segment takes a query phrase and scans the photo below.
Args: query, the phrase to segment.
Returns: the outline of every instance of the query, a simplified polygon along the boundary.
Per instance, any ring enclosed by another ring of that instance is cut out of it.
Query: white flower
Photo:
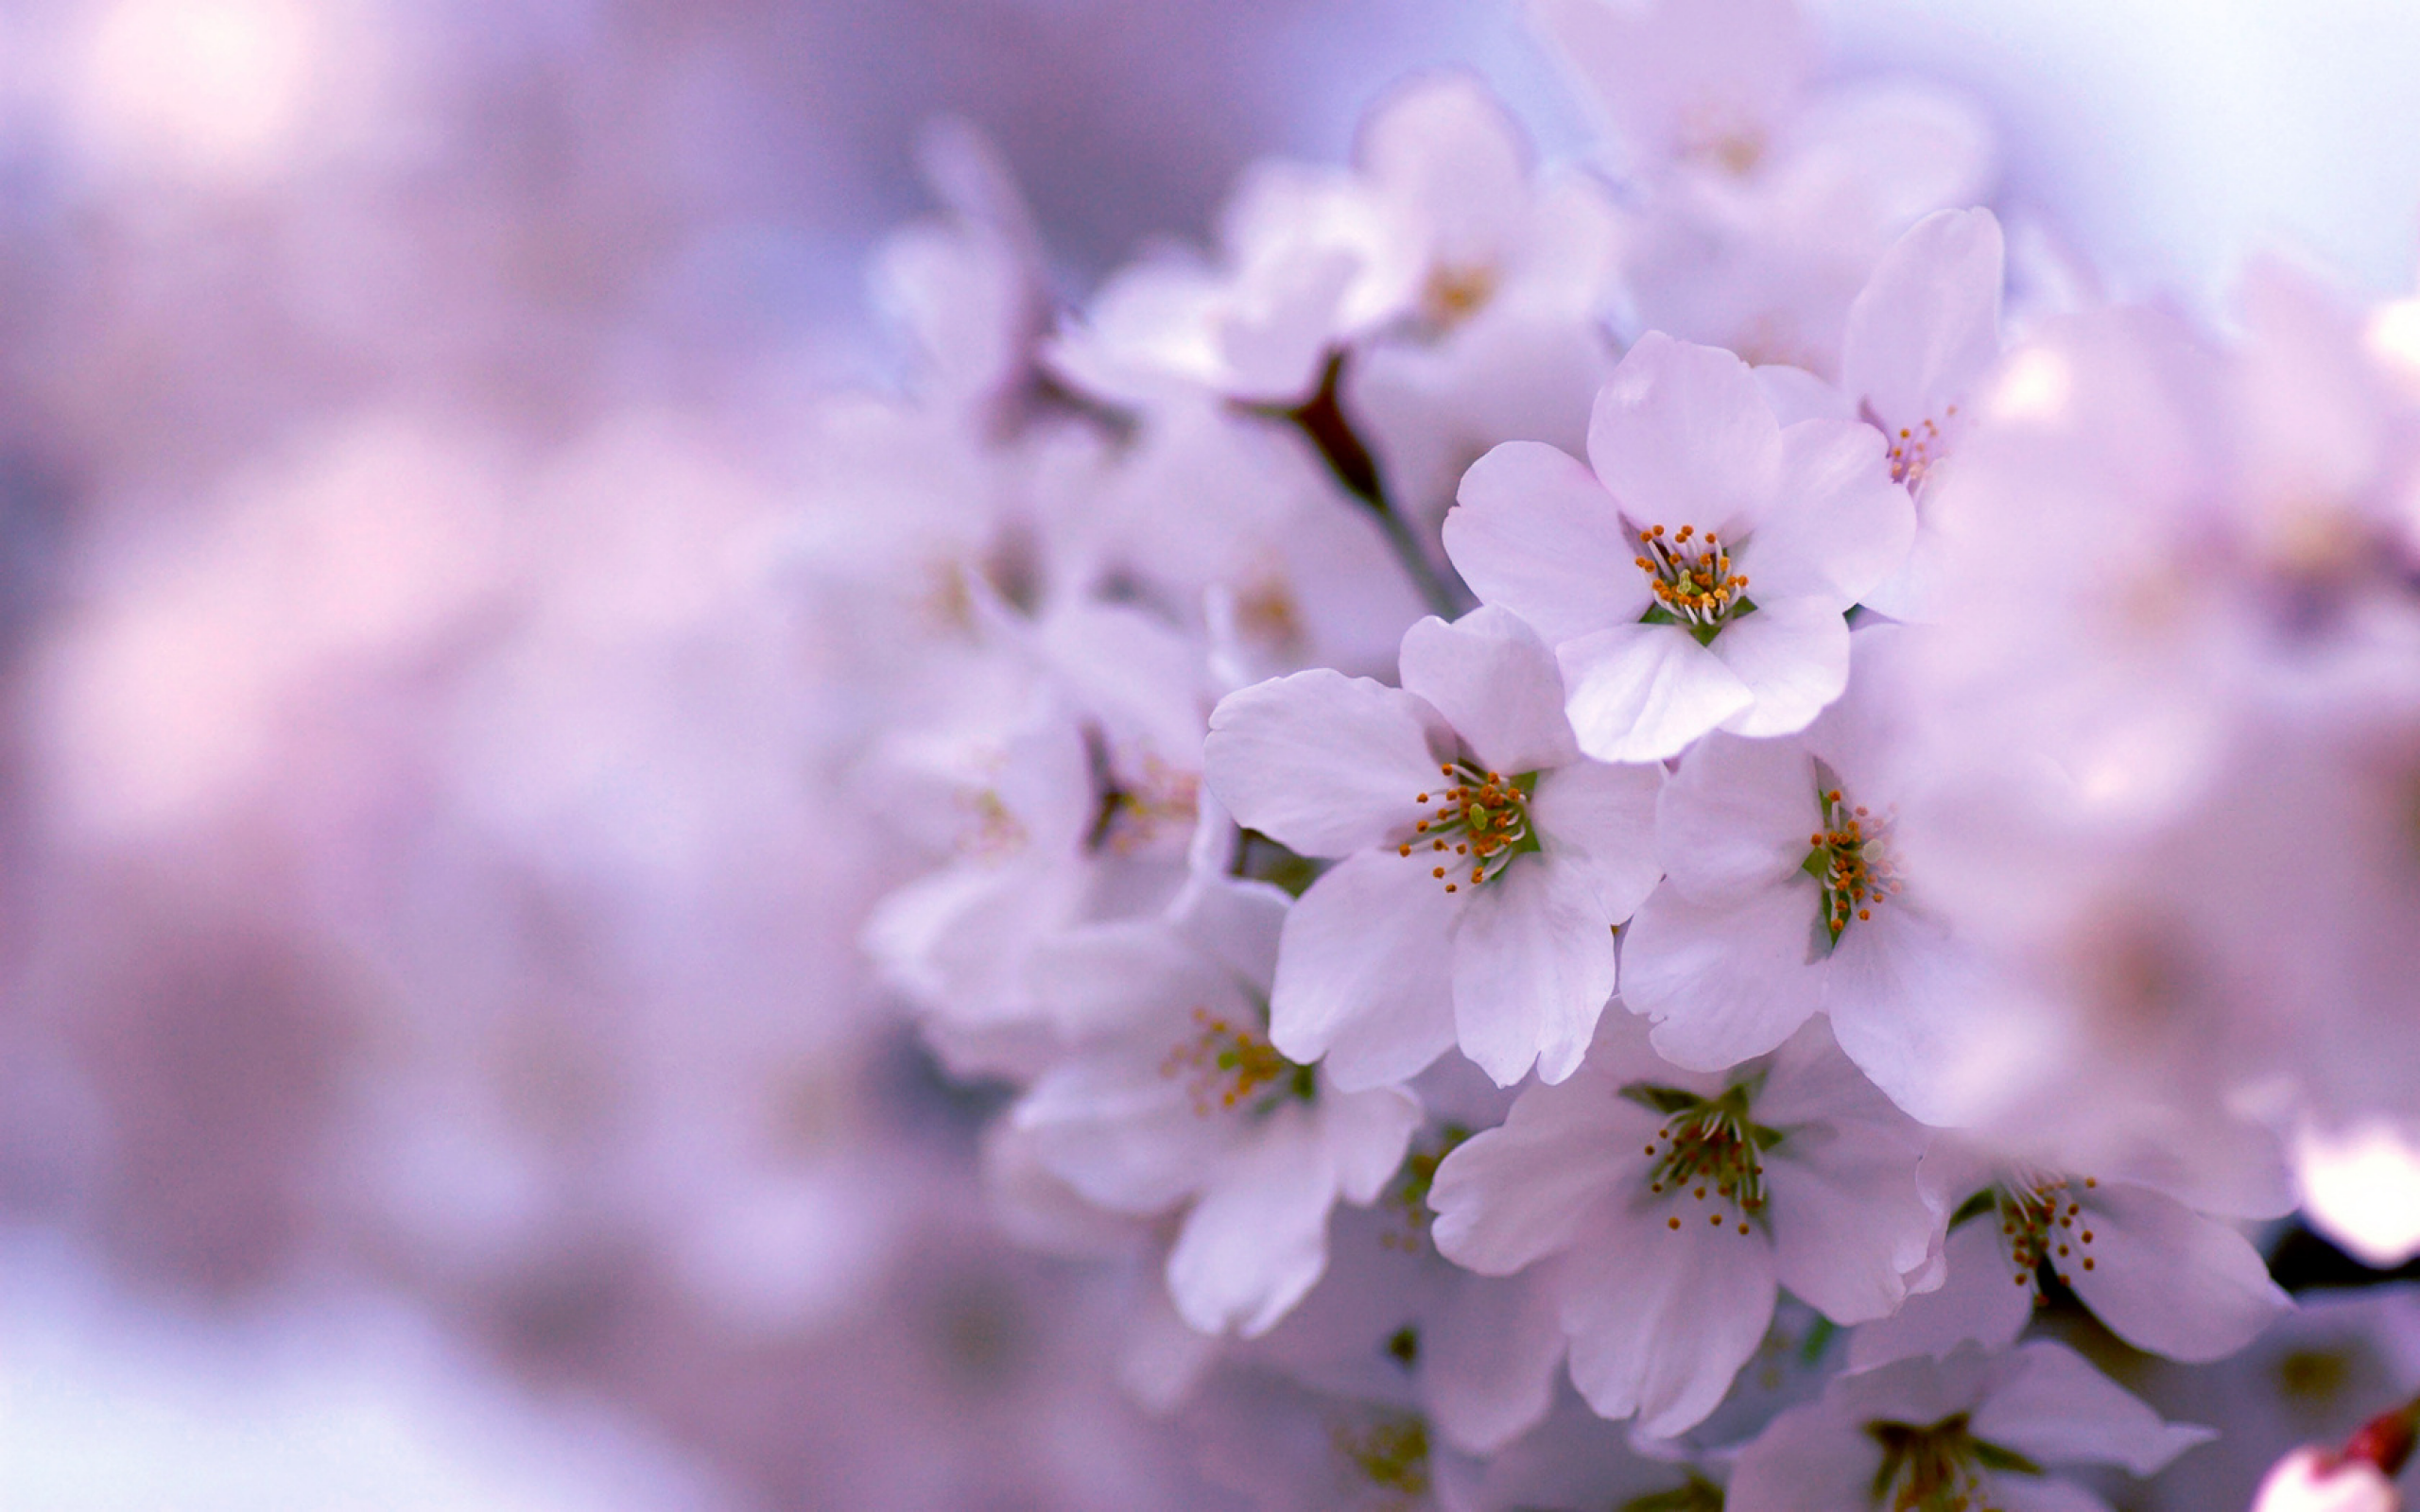
[[[1584,90],[1625,144],[1637,206],[1622,229],[1622,266],[1642,326],[1728,348],[1757,363],[1786,363],[1832,375],[1845,310],[1890,241],[1925,213],[1986,198],[1995,173],[1992,131],[1971,103],[1924,81],[1880,80],[1813,92],[1819,46],[1795,0],[1533,0],[1532,8]]]
[[[1855,1507],[1888,1506],[1897,1512],[2089,1512],[2103,1505],[2097,1497],[2054,1473],[2061,1465],[2115,1465],[2147,1476],[2210,1435],[2204,1428],[2169,1424],[2064,1346],[2040,1341],[1996,1355],[1967,1345],[1945,1360],[1914,1359],[1835,1379],[1819,1401],[1784,1413],[1738,1456],[1724,1505],[1727,1512],[1839,1512]]]
[[[2207,1362],[2232,1355],[2292,1308],[2256,1250],[2238,1230],[2139,1180],[2074,1174],[2031,1164],[1995,1162],[1962,1141],[1945,1135],[1927,1155],[1921,1174],[1928,1195],[1951,1219],[1943,1252],[1946,1274],[1941,1287],[1911,1297],[1896,1315],[1862,1328],[1853,1341],[1851,1363],[1860,1367],[1909,1353],[1944,1354],[1963,1339],[1996,1348],[2014,1341],[2044,1297],[2045,1275],[2071,1292],[2118,1337],[2143,1350],[2187,1362]]]
[[[1035,627],[1004,618],[990,654],[946,722],[886,742],[862,778],[901,833],[956,852],[948,863],[884,897],[867,921],[863,943],[887,981],[925,1013],[928,1038],[959,1067],[1020,1068],[1043,1018],[1025,963],[1031,949],[1053,934],[1095,919],[1149,915],[1167,904],[1186,876],[1185,856],[1197,824],[1202,671],[1195,648],[1148,617],[1114,605],[1062,610]]]
[[[1035,1081],[1009,1116],[1042,1165],[1091,1201],[1114,1211],[1145,1214],[1186,1209],[1166,1268],[1170,1292],[1184,1321],[1201,1332],[1265,1332],[1314,1286],[1325,1265],[1328,1215],[1337,1202],[1372,1203],[1399,1167],[1421,1111],[1415,1099],[1396,1087],[1342,1092],[1313,1068],[1289,1061],[1268,1042],[1261,995],[1288,900],[1267,885],[1203,880],[1190,889],[1172,919],[1098,925],[1063,935],[1034,957],[1038,989],[1077,1048]]]
[[[1894,846],[1894,814],[1905,775],[1897,739],[1895,659],[1910,631],[1877,624],[1854,634],[1851,688],[1801,735],[1755,741],[1711,733],[1690,750],[1658,799],[1658,853],[1667,880],[1634,916],[1622,939],[1623,1002],[1655,1022],[1653,1043],[1669,1059],[1697,1069],[1717,1069],[1773,1049],[1819,1008],[1828,1012],[1841,1047],[1903,1109],[1941,1124],[1958,1107],[1945,1071],[1975,968],[1911,883]]]
[[[1685,1071],[1655,1057],[1637,1020],[1610,1014],[1581,1070],[1562,1085],[1526,1090],[1504,1126],[1477,1135],[1444,1160],[1432,1190],[1435,1244],[1449,1257],[1486,1275],[1508,1275],[1542,1262],[1560,1300],[1574,1384],[1602,1416],[1638,1416],[1641,1434],[1669,1438],[1705,1418],[1765,1336],[1781,1285],[1838,1322],[1861,1322],[1889,1314],[1906,1296],[1905,1275],[1922,1265],[1938,1222],[1915,1183],[1926,1135],[1860,1077],[1819,1024],[1808,1024],[1774,1054],[1719,1075]]]
[[[1529,140],[1483,83],[1459,73],[1420,77],[1379,105],[1364,126],[1357,153],[1363,171],[1403,224],[1404,241],[1420,250],[1416,288],[1405,315],[1357,344],[1344,372],[1340,398],[1376,453],[1391,499],[1430,541],[1462,472],[1495,443],[1520,438],[1577,448],[1583,443],[1590,400],[1613,366],[1615,352],[1602,319],[1613,280],[1615,210],[1599,180],[1575,172],[1539,173]]]
[[[1554,663],[1533,630],[1502,610],[1479,610],[1452,625],[1431,618],[1415,625],[1402,643],[1403,690],[1317,669],[1232,694],[1215,711],[1203,758],[1209,784],[1240,822],[1308,856],[1343,858],[1313,885],[1287,920],[1273,992],[1271,1033],[1278,1049],[1300,1061],[1322,1059],[1341,1086],[1367,1087],[1411,1075],[1456,1043],[1501,1086],[1517,1081],[1534,1064],[1547,1082],[1569,1076],[1616,983],[1612,933],[1655,881],[1646,846],[1659,770],[1604,765],[1581,757],[1563,714]]]
[[[1849,667],[1846,610],[1901,562],[1914,529],[1912,504],[1890,477],[1879,433],[1857,422],[1815,418],[1782,427],[1748,367],[1731,354],[1650,334],[1630,352],[1598,399],[1588,436],[1591,469],[1544,444],[1509,441],[1473,466],[1443,528],[1448,555],[1483,601],[1519,613],[1555,648],[1582,750],[1603,761],[1663,761],[1712,729],[1760,737],[1800,730],[1844,688]]]
[[[1862,596],[1867,607],[1900,619],[1922,618],[1945,546],[1937,531],[1927,527],[1926,502],[1934,478],[1970,425],[1986,378],[1998,358],[2005,253],[1999,223],[1988,210],[1939,211],[1913,226],[1884,256],[1849,310],[1842,352],[1841,387],[1858,415],[1884,432],[1893,476],[1906,485],[1917,502],[1919,525],[1908,560],[1901,571]]]

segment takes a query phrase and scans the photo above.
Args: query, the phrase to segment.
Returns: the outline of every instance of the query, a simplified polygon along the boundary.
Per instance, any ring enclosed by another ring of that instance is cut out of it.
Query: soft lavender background
[[[859,274],[876,236],[927,206],[910,165],[920,123],[955,112],[991,132],[1026,182],[1070,295],[1153,233],[1198,234],[1227,180],[1254,153],[1340,156],[1363,105],[1405,68],[1460,61],[1493,78],[1554,151],[1576,143],[1578,120],[1507,7],[1430,0],[930,0],[881,5],[738,0],[18,0],[0,10],[0,1503],[14,1508],[580,1508],[945,1504],[949,1465],[1006,1463],[1009,1505],[1153,1452],[1089,1424],[1099,1379],[1068,1275],[989,1240],[967,1173],[970,1121],[860,996],[844,963],[875,876],[818,866],[846,847],[796,778],[847,721],[819,696],[818,654],[761,561],[802,470],[787,422],[816,384],[888,370]],[[2126,290],[2164,289],[2221,311],[2226,270],[2250,249],[2299,247],[2374,294],[2409,290],[2420,201],[2420,9],[2402,0],[1838,0],[1832,11],[1843,72],[1928,71],[1974,90],[2004,125],[2013,197],[2038,207]]]

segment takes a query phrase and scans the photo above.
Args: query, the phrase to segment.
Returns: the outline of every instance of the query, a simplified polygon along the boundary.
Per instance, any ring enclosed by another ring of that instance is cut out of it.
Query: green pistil
[[[1867,1423],[1866,1432],[1882,1449],[1883,1456],[1871,1488],[1872,1505],[1893,1512],[1996,1512],[1985,1500],[1981,1471],[2039,1476],[2043,1469],[2024,1455],[1972,1435],[1968,1415],[1961,1413],[1925,1427],[1889,1420]]]
[[[1256,1116],[1265,1116],[1290,1099],[1308,1104],[1317,1098],[1317,1074],[1314,1067],[1291,1061],[1275,1050],[1263,1033],[1198,1008],[1194,1011],[1197,1037],[1172,1049],[1160,1065],[1162,1076],[1188,1078],[1197,1115],[1246,1107]]]
[[[1463,761],[1442,765],[1439,770],[1446,784],[1435,793],[1422,792],[1415,801],[1431,812],[1417,824],[1414,838],[1398,846],[1399,855],[1430,862],[1432,875],[1451,893],[1494,880],[1517,857],[1542,849],[1526,811],[1540,774],[1533,771],[1508,778]]]
[[[1755,1084],[1734,1084],[1711,1099],[1675,1088],[1638,1082],[1623,1087],[1621,1096],[1668,1117],[1645,1153],[1653,1163],[1650,1171],[1650,1193],[1677,1195],[1685,1190],[1701,1202],[1712,1199],[1732,1209],[1730,1220],[1743,1236],[1753,1231],[1751,1218],[1762,1212],[1766,1203],[1761,1153],[1783,1142],[1784,1132],[1754,1123],[1749,1115]],[[1708,1212],[1708,1225],[1720,1228],[1726,1220],[1720,1211]],[[1666,1221],[1676,1231],[1683,1227],[1683,1218],[1674,1214]]]
[[[1439,1129],[1435,1139],[1416,1144],[1406,1157],[1400,1177],[1387,1199],[1401,1211],[1407,1230],[1402,1234],[1382,1233],[1380,1241],[1383,1247],[1413,1250],[1421,1247],[1421,1232],[1431,1219],[1426,1205],[1439,1168],[1446,1157],[1474,1132],[1462,1125],[1447,1123]]]
[[[1900,883],[1880,842],[1887,817],[1878,819],[1864,807],[1849,805],[1840,788],[1830,785],[1830,773],[1818,763],[1818,812],[1823,828],[1809,834],[1810,850],[1800,868],[1817,883],[1822,892],[1821,921],[1830,943],[1836,945],[1851,920],[1870,920],[1873,908],[1897,893]]]
[[[1333,1431],[1336,1450],[1374,1486],[1410,1497],[1426,1496],[1430,1487],[1430,1445],[1425,1421],[1409,1417],[1379,1420],[1358,1434],[1340,1428]]]

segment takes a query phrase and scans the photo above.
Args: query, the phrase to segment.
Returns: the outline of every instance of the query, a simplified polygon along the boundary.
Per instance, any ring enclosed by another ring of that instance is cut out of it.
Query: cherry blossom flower
[[[2005,1508],[2012,1512],[2083,1512],[2105,1506],[2097,1496],[2056,1473],[2064,1466],[2113,1465],[2147,1476],[2209,1435],[2207,1429],[2169,1424],[2060,1344],[2036,1342],[1996,1355],[1966,1345],[1944,1360],[1914,1359],[1836,1378],[1818,1402],[1786,1412],[1739,1454],[1726,1498],[1726,1512],[1834,1512],[1844,1507],[1881,1505],[1916,1512],[1956,1508]]]
[[[1977,969],[1924,899],[1893,846],[1897,796],[1908,780],[1898,740],[1896,661],[1910,631],[1881,624],[1854,634],[1851,689],[1801,735],[1756,741],[1714,732],[1690,750],[1658,801],[1658,853],[1668,876],[1624,932],[1624,1003],[1653,1021],[1657,1050],[1682,1065],[1713,1070],[1772,1050],[1818,1009],[1827,1011],[1841,1047],[1900,1106],[1930,1122],[1945,1122],[1958,1108],[1944,1072],[1954,1062],[1955,1020]]]
[[[1915,1184],[1926,1135],[1858,1075],[1820,1024],[1807,1024],[1773,1054],[1718,1075],[1683,1070],[1654,1055],[1638,1020],[1609,1014],[1584,1064],[1567,1082],[1526,1090],[1503,1126],[1476,1136],[1445,1159],[1432,1191],[1435,1244],[1448,1257],[1485,1275],[1508,1275],[1541,1264],[1561,1306],[1573,1383],[1601,1416],[1637,1418],[1641,1434],[1670,1438],[1710,1415],[1765,1336],[1783,1286],[1837,1322],[1862,1322],[1890,1314],[1907,1295],[1906,1276],[1922,1265],[1939,1220]]]
[[[1622,265],[1642,326],[1732,349],[1752,362],[1790,364],[1828,376],[1836,372],[1843,313],[1891,242],[1925,213],[1984,198],[1996,170],[1991,129],[1969,101],[1927,81],[1905,79],[1817,87],[1818,48],[1804,9],[1792,0],[1533,0],[1533,12],[1591,103],[1617,135],[1639,201],[1621,228]]]
[[[1927,589],[1942,569],[1940,533],[1927,526],[1927,497],[1935,477],[1956,450],[2000,352],[2005,252],[1999,223],[1988,210],[1939,211],[1917,223],[1886,253],[1848,311],[1840,386],[1858,414],[1884,433],[1893,474],[1916,499],[1919,525],[1908,560],[1901,571],[1862,596],[1866,607],[1903,620],[1924,617]]]
[[[1167,1265],[1168,1286],[1184,1320],[1203,1332],[1264,1333],[1313,1287],[1325,1265],[1329,1211],[1340,1201],[1369,1205],[1399,1167],[1421,1111],[1415,1098],[1394,1087],[1343,1092],[1314,1068],[1289,1060],[1268,1041],[1262,1000],[1288,898],[1265,884],[1201,881],[1167,919],[1096,925],[1063,936],[1031,962],[1040,990],[1075,1049],[1036,1079],[1009,1116],[1041,1164],[1092,1202],[1115,1211],[1147,1214],[1185,1208]]]
[[[1850,643],[1843,612],[1901,562],[1915,526],[1911,503],[1891,478],[1879,433],[1857,422],[1815,418],[1782,426],[1748,367],[1731,354],[1651,334],[1634,346],[1599,398],[1589,430],[1589,467],[1545,444],[1508,441],[1472,467],[1443,530],[1448,555],[1483,601],[1519,613],[1555,648],[1582,750],[1603,761],[1663,761],[1712,729],[1762,737],[1802,730],[1846,686]]]
[[[1927,1156],[1921,1175],[1927,1193],[1951,1220],[1943,1251],[1946,1274],[1941,1287],[1912,1297],[1894,1316],[1861,1328],[1852,1342],[1851,1364],[1860,1367],[1913,1351],[1941,1355],[1964,1339],[1996,1349],[2014,1341],[2054,1281],[2083,1303],[2118,1336],[2138,1349],[2182,1361],[2205,1362],[2231,1356],[2292,1306],[2241,1232],[2141,1180],[2070,1173],[2030,1163],[1996,1163],[1955,1137],[1944,1137]]]
[[[1363,1088],[1411,1075],[1456,1043],[1500,1085],[1514,1083],[1534,1065],[1549,1083],[1570,1075],[1616,984],[1612,932],[1654,885],[1646,843],[1660,771],[1594,763],[1580,755],[1565,719],[1553,661],[1532,629],[1503,610],[1482,609],[1453,624],[1425,619],[1404,637],[1401,690],[1318,669],[1231,694],[1214,712],[1203,756],[1209,785],[1240,822],[1307,856],[1338,858],[1287,919],[1272,993],[1270,1036],[1280,1051],[1301,1061],[1322,1060],[1341,1087]]]

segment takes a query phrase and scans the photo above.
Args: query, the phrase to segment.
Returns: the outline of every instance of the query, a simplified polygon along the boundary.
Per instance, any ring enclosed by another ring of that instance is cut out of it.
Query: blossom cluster
[[[2091,1508],[2213,1436],[2130,1394],[2151,1359],[2210,1366],[2294,1323],[2255,1240],[2290,1213],[2379,1267],[2420,1245],[2420,303],[2361,308],[2283,263],[2249,271],[2233,330],[2098,297],[2020,205],[1995,215],[1994,134],[1971,105],[1930,86],[1825,83],[1806,21],[1783,0],[1543,0],[1533,10],[1604,135],[1583,162],[1542,164],[1508,110],[1467,75],[1409,78],[1366,118],[1349,167],[1264,162],[1235,190],[1209,252],[1156,250],[1060,309],[1017,195],[977,142],[937,137],[932,163],[951,214],[893,242],[879,284],[921,354],[903,393],[828,404],[815,419],[826,475],[801,568],[854,629],[846,680],[868,719],[832,806],[925,861],[868,912],[862,947],[950,1076],[1004,1088],[982,1142],[989,1200],[1012,1234],[1120,1279],[1119,1378],[1201,1448],[1211,1481],[1266,1506]]]

